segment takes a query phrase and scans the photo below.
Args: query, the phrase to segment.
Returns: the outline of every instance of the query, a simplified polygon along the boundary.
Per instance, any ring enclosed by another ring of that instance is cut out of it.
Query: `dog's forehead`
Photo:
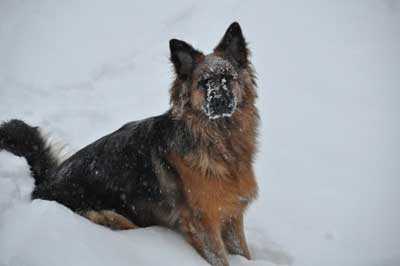
[[[204,60],[199,65],[196,69],[195,72],[196,75],[201,78],[208,78],[217,75],[228,74],[233,76],[237,76],[237,73],[233,66],[229,61],[222,58],[221,57],[212,54],[205,56]]]

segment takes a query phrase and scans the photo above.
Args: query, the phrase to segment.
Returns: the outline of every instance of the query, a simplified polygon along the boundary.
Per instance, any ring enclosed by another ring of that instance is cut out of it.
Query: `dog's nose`
[[[229,105],[229,101],[227,97],[222,95],[219,95],[219,97],[214,97],[212,101],[211,102],[211,107],[214,111],[216,113],[223,113],[226,111],[227,111]]]
[[[220,117],[227,116],[231,115],[235,110],[236,106],[236,100],[232,92],[226,89],[222,88],[210,90],[207,93],[206,103],[204,109],[206,113],[211,119],[215,119]]]

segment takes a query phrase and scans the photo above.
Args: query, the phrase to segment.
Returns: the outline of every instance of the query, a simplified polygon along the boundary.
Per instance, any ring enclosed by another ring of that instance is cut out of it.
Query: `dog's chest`
[[[188,205],[195,211],[206,215],[211,219],[217,219],[222,220],[239,215],[256,195],[257,188],[254,176],[250,167],[247,171],[243,171],[236,176],[228,175],[212,176],[214,175],[203,175],[201,171],[197,171],[189,165],[181,158],[175,155],[170,155],[170,161],[176,169],[182,181],[183,192]]]
[[[184,181],[185,194],[189,204],[193,210],[198,211],[205,214],[211,218],[216,219],[225,220],[238,215],[242,212],[255,195],[255,187],[248,184],[242,184],[245,182],[226,180],[217,177],[191,176]]]

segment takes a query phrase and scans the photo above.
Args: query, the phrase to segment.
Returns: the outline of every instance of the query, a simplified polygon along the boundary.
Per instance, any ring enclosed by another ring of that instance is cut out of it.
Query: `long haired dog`
[[[249,52],[239,24],[235,22],[228,29],[220,42],[211,54],[206,55],[184,42],[173,38],[170,42],[171,59],[176,75],[171,90],[171,108],[165,114],[140,121],[130,122],[111,134],[103,137],[82,149],[63,162],[59,162],[37,127],[32,127],[19,120],[12,120],[0,126],[0,148],[26,158],[35,181],[35,188],[32,194],[33,199],[54,200],[95,222],[116,229],[125,229],[155,225],[162,225],[179,231],[196,250],[213,266],[228,266],[227,253],[238,254],[250,259],[243,228],[243,213],[251,201],[256,197],[257,187],[252,165],[256,146],[256,134],[258,115],[254,103],[256,97],[254,73],[249,58]]]

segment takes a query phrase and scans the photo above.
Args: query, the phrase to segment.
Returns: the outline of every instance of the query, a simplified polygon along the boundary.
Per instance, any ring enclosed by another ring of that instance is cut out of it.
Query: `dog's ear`
[[[240,67],[243,68],[247,67],[248,61],[249,52],[240,26],[238,22],[233,22],[228,28],[225,33],[225,34],[220,42],[214,50],[215,53],[222,53],[223,56]]]
[[[196,50],[190,45],[183,41],[175,39],[171,39],[169,43],[171,56],[170,55],[170,59],[174,66],[175,71],[179,79],[186,80],[191,77],[194,68],[196,63],[203,57],[202,53]]]

